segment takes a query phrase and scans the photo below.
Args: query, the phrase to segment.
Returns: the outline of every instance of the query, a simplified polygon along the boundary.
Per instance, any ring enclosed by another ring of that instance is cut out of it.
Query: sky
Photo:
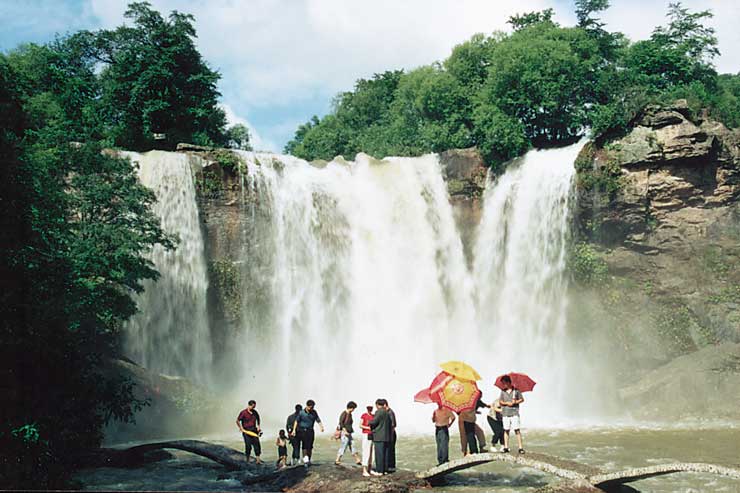
[[[196,19],[197,45],[210,66],[223,74],[219,85],[223,105],[230,123],[244,123],[251,129],[253,145],[260,150],[280,151],[299,125],[315,114],[321,116],[330,111],[332,98],[339,92],[351,90],[356,79],[370,77],[375,73],[393,69],[410,69],[446,58],[455,46],[479,32],[508,31],[507,18],[517,13],[554,8],[556,21],[566,26],[576,23],[571,0],[151,0],[153,7],[164,13],[174,10],[193,14]],[[113,28],[123,23],[127,0],[0,0],[0,50],[7,51],[23,42],[43,43],[61,34],[87,29]],[[683,5],[694,10],[711,9],[716,16],[708,23],[716,29],[721,56],[714,61],[719,71],[737,73],[740,69],[740,0],[683,0]],[[648,37],[654,27],[664,23],[669,0],[611,0],[612,7],[601,15],[609,30],[621,31],[634,41]]]

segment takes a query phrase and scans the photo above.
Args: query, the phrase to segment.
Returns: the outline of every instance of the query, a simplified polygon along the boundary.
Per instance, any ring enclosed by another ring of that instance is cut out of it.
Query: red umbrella
[[[481,392],[478,388],[475,381],[462,379],[454,377],[450,380],[448,380],[446,384],[435,393],[432,393],[433,398],[436,397],[436,402],[445,407],[457,413],[470,409],[475,409],[477,403],[481,396]]]
[[[521,392],[525,392],[532,391],[536,383],[527,374],[511,372],[511,373],[506,374],[511,378],[512,386]],[[503,390],[504,386],[501,380],[504,375],[502,375],[497,378],[495,382],[495,386]]]
[[[454,378],[453,376],[445,372],[440,372],[431,383],[429,387],[421,390],[414,395],[414,401],[426,404],[433,403],[439,403],[438,392],[444,388],[446,384]]]
[[[435,402],[432,397],[428,388],[425,388],[415,394],[414,401],[417,402],[427,404],[433,403]]]

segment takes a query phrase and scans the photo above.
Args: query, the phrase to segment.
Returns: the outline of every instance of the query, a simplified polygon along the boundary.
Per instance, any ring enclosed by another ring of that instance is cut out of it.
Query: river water
[[[694,428],[690,423],[674,428],[657,427],[645,428],[629,427],[569,429],[547,429],[523,430],[526,449],[558,456],[612,471],[663,463],[682,462],[705,462],[740,468],[740,426],[726,424],[721,427]],[[233,479],[217,480],[224,470],[216,464],[184,452],[175,452],[176,458],[137,469],[119,469],[105,468],[82,471],[77,476],[86,489],[129,490],[201,490],[240,491],[240,484]],[[556,482],[557,478],[534,470],[497,463],[492,463],[450,475],[446,484],[436,488],[435,491],[465,492],[530,492],[551,482]],[[740,492],[740,484],[735,480],[706,474],[679,473],[645,480],[630,484],[634,488],[642,492],[682,493]],[[436,465],[436,450],[432,432],[427,435],[400,436],[397,451],[399,469],[422,470]],[[333,462],[338,442],[330,440],[328,432],[318,436],[314,457],[315,462]],[[240,449],[243,445],[236,434],[232,437],[198,437]],[[275,460],[274,437],[263,438],[263,459]],[[451,435],[451,458],[460,457],[458,436],[456,432]],[[358,468],[358,481],[364,480]]]

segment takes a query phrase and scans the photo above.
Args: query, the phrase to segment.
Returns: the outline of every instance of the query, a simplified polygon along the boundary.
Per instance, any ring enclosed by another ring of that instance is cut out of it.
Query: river
[[[529,450],[554,455],[599,467],[607,471],[617,471],[625,468],[675,462],[707,462],[736,468],[740,466],[740,426],[733,424],[705,427],[683,423],[675,428],[663,427],[607,427],[576,429],[546,429],[524,430],[525,447]],[[219,480],[224,468],[205,459],[183,452],[173,452],[176,458],[134,469],[101,468],[81,471],[75,476],[88,490],[197,490],[240,491],[240,484],[233,479]],[[492,463],[451,475],[446,483],[433,491],[466,492],[531,492],[558,479],[541,472],[499,463]],[[666,493],[740,492],[738,481],[712,475],[679,473],[632,483],[632,487],[643,492]],[[397,451],[399,469],[422,470],[434,465],[436,455],[434,439],[431,433],[427,435],[400,436]],[[315,462],[328,462],[334,459],[337,443],[331,440],[327,431],[318,438],[314,456]],[[243,443],[231,437],[195,437],[241,449]],[[263,439],[263,458],[268,461],[276,458],[273,436]],[[460,457],[458,436],[455,432],[451,437],[451,458]],[[365,481],[358,467],[358,481]]]

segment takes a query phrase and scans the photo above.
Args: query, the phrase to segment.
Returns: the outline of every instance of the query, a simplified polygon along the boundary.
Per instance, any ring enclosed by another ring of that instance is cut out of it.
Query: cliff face
[[[716,343],[740,341],[740,152],[740,135],[705,117],[693,117],[684,101],[678,101],[671,107],[648,107],[623,137],[601,145],[592,143],[586,146],[577,161],[578,177],[578,206],[575,220],[594,268],[603,268],[604,274],[594,282],[581,284],[579,301],[573,309],[583,318],[608,327],[613,341],[638,361],[651,366]]]

